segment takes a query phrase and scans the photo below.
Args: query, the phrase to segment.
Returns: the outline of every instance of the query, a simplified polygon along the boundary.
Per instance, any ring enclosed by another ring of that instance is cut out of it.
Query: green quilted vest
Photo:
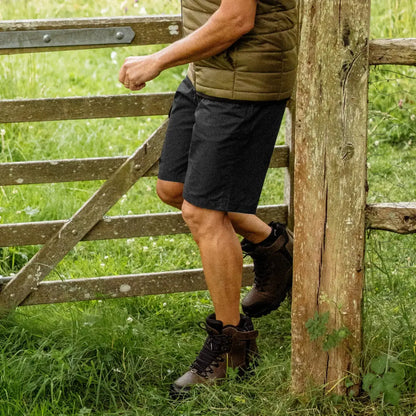
[[[255,28],[243,36],[227,50],[215,56],[194,63],[189,66],[188,75],[198,92],[214,97],[238,100],[248,100],[257,101],[280,100],[288,98],[291,94],[295,79],[297,58],[297,13],[296,0],[258,0]],[[221,0],[182,0],[182,7],[184,34],[187,35],[204,24],[220,5]]]

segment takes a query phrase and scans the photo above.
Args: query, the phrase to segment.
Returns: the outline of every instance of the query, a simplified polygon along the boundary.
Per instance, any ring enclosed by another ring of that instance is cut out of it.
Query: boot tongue
[[[246,331],[250,331],[254,330],[254,328],[251,319],[247,316],[241,315],[240,321],[238,325],[239,326],[229,325],[223,325],[223,322],[215,319],[215,314],[210,314],[206,319],[206,324],[208,329],[213,330],[218,334],[221,334],[225,328],[229,327],[238,328],[239,330]]]
[[[221,334],[223,329],[223,325],[222,321],[217,320],[213,317],[216,315],[211,315],[206,318],[207,329],[214,330],[217,334]]]

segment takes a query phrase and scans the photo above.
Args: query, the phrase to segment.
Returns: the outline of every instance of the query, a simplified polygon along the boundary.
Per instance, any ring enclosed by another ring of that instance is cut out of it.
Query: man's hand
[[[145,87],[147,81],[149,81],[157,77],[161,73],[161,68],[159,68],[157,56],[152,55],[147,56],[133,56],[126,58],[124,63],[119,72],[119,81],[127,88],[133,91],[138,91]]]

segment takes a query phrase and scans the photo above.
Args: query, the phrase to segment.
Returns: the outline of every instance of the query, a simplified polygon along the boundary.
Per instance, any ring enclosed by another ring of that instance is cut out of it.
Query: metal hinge
[[[0,49],[13,49],[34,48],[51,47],[74,46],[87,46],[117,44],[130,44],[135,37],[135,33],[131,27],[110,27],[108,28],[94,28],[72,29],[46,30],[12,31],[0,32]]]

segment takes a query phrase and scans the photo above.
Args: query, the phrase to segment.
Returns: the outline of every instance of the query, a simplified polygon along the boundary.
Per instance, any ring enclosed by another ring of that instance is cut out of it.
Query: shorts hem
[[[200,208],[207,209],[215,211],[228,212],[232,212],[244,214],[256,214],[257,206],[253,209],[252,207],[235,207],[229,204],[225,204],[217,203],[194,197],[193,197],[185,193],[183,195],[184,200],[193,205]]]
[[[158,174],[157,178],[164,181],[171,182],[181,183],[184,184],[185,180],[186,179],[182,176],[183,177],[177,177],[161,175]]]

